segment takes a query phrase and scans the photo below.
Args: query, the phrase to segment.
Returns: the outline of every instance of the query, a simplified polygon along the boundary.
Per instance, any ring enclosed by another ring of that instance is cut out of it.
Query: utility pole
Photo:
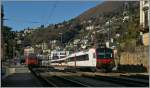
[[[1,55],[1,60],[5,60],[5,42],[3,41],[5,41],[4,37],[5,38],[3,34],[4,30],[4,20],[7,20],[5,19],[4,18],[4,9],[2,4],[1,9],[1,28],[2,28],[0,32],[1,32],[1,53],[0,51]]]
[[[108,22],[108,26],[105,28],[108,28],[107,35],[108,39],[107,37],[106,47],[108,47],[109,49],[110,45],[110,19]]]
[[[75,55],[74,59],[75,71],[76,69],[76,48],[74,44],[74,51]]]
[[[5,56],[4,58],[5,53],[3,52],[5,52],[5,48],[3,47],[5,47],[4,42],[3,29],[4,28],[3,24],[4,18],[4,13],[3,6],[2,4],[1,11],[1,29],[2,27],[1,34],[1,61],[3,59],[4,61]]]
[[[62,42],[63,44],[62,39],[62,33],[59,33],[61,37],[61,47],[63,47],[63,45]]]
[[[110,39],[110,19],[109,21],[108,32],[108,42]]]
[[[62,33],[58,33],[61,35],[61,44],[62,42]]]

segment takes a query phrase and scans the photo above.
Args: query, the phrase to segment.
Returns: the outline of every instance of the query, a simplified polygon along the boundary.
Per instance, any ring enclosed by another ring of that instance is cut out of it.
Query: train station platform
[[[42,87],[42,84],[40,82],[33,74],[29,73],[16,73],[9,75],[9,76],[4,79],[3,79],[1,83],[2,83],[1,86],[4,87]]]
[[[4,87],[42,87],[42,84],[39,79],[34,76],[30,71],[27,66],[23,66],[19,65],[21,66],[3,66],[2,69],[2,73],[4,73],[0,76],[2,76],[1,81],[1,86]]]

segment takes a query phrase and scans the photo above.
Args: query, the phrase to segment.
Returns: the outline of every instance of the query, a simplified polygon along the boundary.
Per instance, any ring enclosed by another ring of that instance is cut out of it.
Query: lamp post
[[[62,42],[62,33],[58,33],[61,35],[61,44]]]

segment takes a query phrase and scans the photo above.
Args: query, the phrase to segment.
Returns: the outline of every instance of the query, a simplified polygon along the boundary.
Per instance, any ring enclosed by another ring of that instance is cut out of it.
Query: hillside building
[[[149,0],[140,0],[140,24],[141,26],[140,33],[142,37],[142,41],[143,45],[148,46],[149,44],[149,15],[150,13],[149,9],[150,11],[149,6]]]
[[[142,27],[146,27],[149,26],[149,0],[140,0],[140,25],[142,25]]]
[[[87,26],[86,29],[87,30],[93,30],[94,28],[94,26],[92,24],[91,26]]]

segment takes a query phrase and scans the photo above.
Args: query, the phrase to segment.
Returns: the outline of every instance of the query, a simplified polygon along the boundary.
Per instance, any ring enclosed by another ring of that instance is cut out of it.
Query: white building
[[[80,39],[75,39],[73,43],[74,44],[76,44],[80,42]]]
[[[93,30],[94,28],[94,26],[92,24],[91,26],[87,26],[86,29],[87,30]]]
[[[29,31],[29,29],[25,29],[24,32],[24,34],[31,33],[32,32],[31,28]]]
[[[42,43],[42,50],[47,49],[48,49],[47,43]]]
[[[48,47],[47,43],[43,43],[39,44],[34,45],[38,48],[42,48],[42,50],[44,50],[48,49]]]
[[[59,51],[53,50],[55,51],[52,51],[49,57],[49,59],[58,59],[63,58],[69,55],[69,51]]]
[[[150,25],[148,24],[149,20],[149,0],[140,0],[140,25],[142,25],[144,27]]]

